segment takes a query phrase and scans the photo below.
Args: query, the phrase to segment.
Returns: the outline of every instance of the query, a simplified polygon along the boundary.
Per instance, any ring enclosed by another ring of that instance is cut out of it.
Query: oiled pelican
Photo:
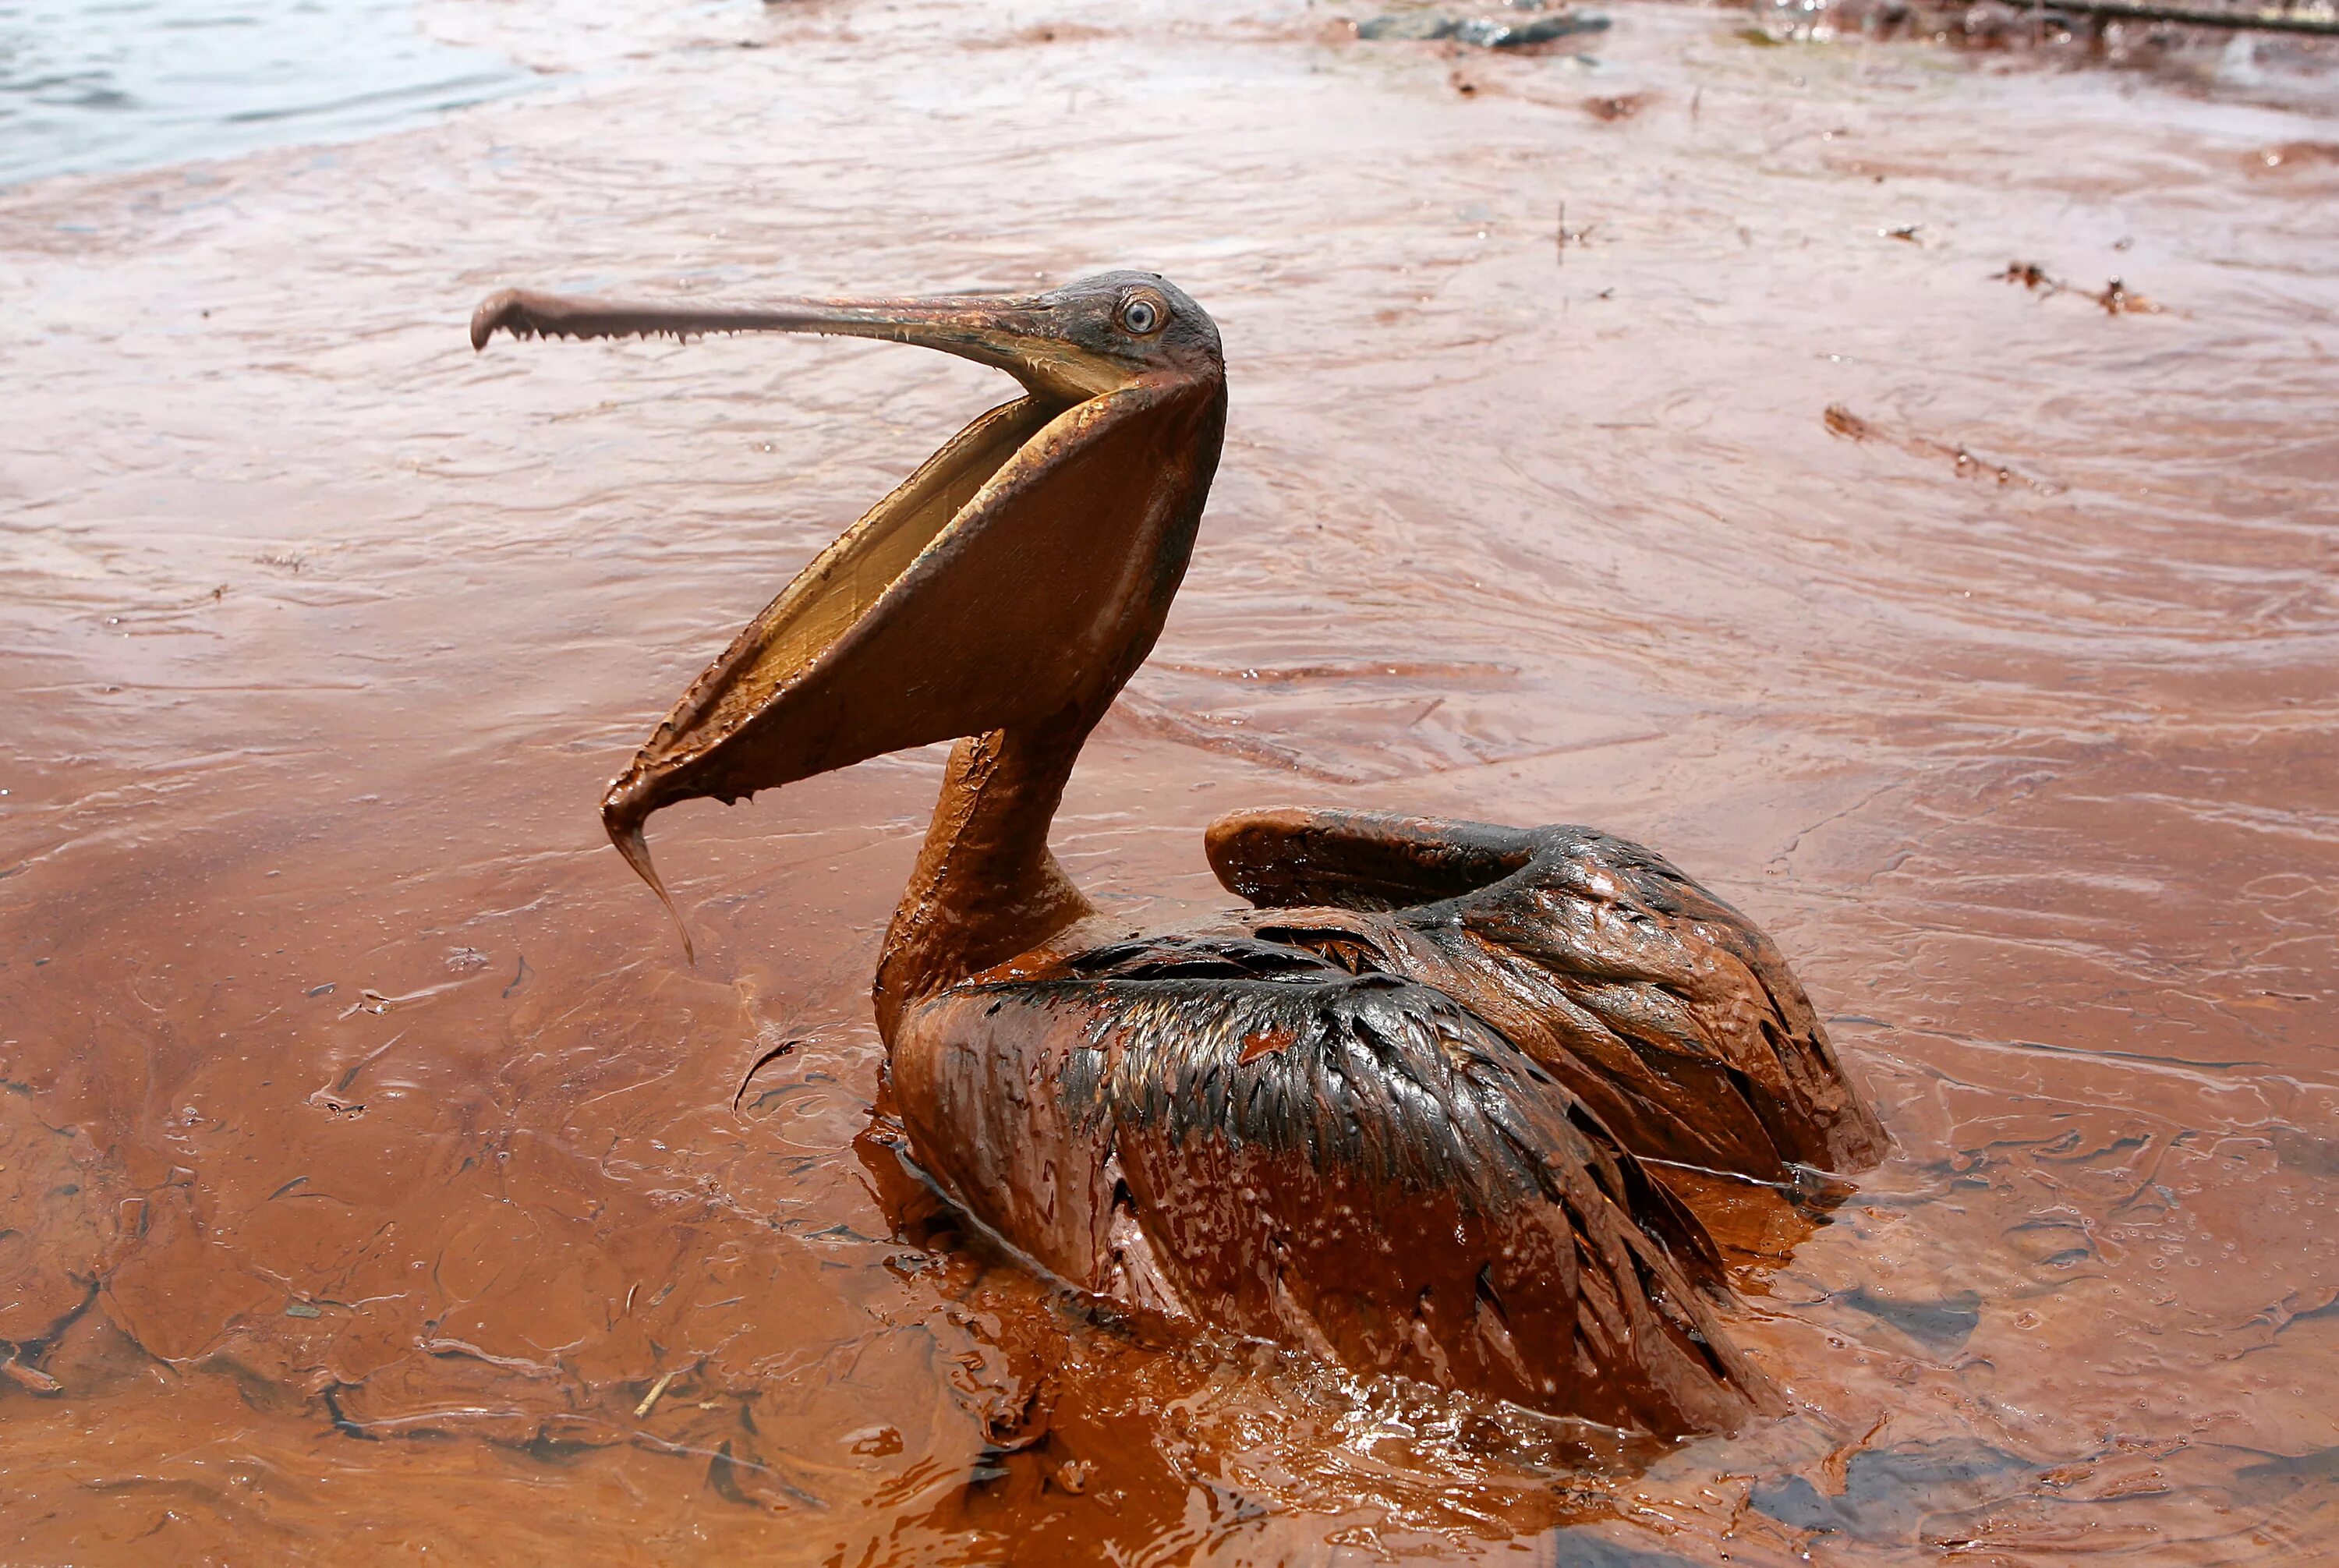
[[[1258,907],[1199,929],[1139,935],[1101,917],[1051,855],[1047,831],[1083,741],[1153,646],[1184,572],[1219,453],[1227,406],[1220,342],[1210,317],[1160,276],[1116,271],[1034,297],[642,306],[505,291],[480,306],[471,333],[587,337],[775,330],[889,338],[1005,370],[1026,394],[978,418],[804,569],[692,685],[602,804],[611,838],[662,897],[640,831],[651,812],[692,796],[732,800],[885,754],[954,739],[938,809],[884,942],[873,991],[895,1097],[917,1159],[954,1203],[1061,1281],[1140,1309],[1298,1345],[1365,1372],[1396,1372],[1561,1413],[1665,1432],[1729,1427],[1763,1395],[1698,1291],[1719,1278],[1711,1241],[1643,1159],[1779,1180],[1793,1163],[1839,1169],[1872,1161],[1884,1140],[1773,944],[1742,916],[1646,849],[1580,827],[1517,830],[1410,817],[1286,809],[1239,814],[1212,824],[1206,847],[1220,880]]]

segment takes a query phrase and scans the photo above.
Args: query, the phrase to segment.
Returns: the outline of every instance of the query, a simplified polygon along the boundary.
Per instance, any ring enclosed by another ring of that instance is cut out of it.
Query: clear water
[[[445,111],[519,90],[535,79],[495,53],[439,43],[420,32],[410,0],[39,0],[0,5],[0,185],[65,173],[137,168],[234,155],[271,144],[354,140],[419,123]]]

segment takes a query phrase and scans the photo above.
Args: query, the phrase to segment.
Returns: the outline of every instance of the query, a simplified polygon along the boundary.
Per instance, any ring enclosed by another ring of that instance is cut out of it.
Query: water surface
[[[2306,1563],[2338,1533],[2339,1282],[2328,1219],[2339,1184],[2339,571],[2338,124],[2152,79],[1860,44],[1757,47],[1727,13],[1625,5],[1593,63],[1354,44],[1316,7],[1065,4],[449,9],[447,19],[509,59],[614,67],[587,92],[309,154],[259,153],[197,192],[172,171],[50,182],[0,197],[7,418],[0,420],[0,1558],[109,1563],[436,1553],[459,1561],[1355,1563],[1416,1558],[1606,1563]],[[1219,317],[1234,399],[1222,475],[1170,629],[1074,776],[1055,843],[1093,892],[1160,918],[1218,906],[1199,833],[1219,811],[1285,800],[1603,825],[1655,844],[1773,932],[1884,1114],[1897,1149],[1822,1226],[1753,1207],[1732,1230],[1739,1338],[1791,1403],[1736,1436],[1658,1445],[1339,1377],[1265,1349],[1146,1343],[954,1238],[876,1144],[868,975],[940,775],[924,753],[660,820],[659,856],[700,941],[697,968],[598,832],[594,802],[675,693],[815,549],[1008,384],[979,368],[887,345],[767,340],[467,347],[468,311],[493,286],[805,292],[1015,285],[1114,265],[1164,269]]]
[[[67,173],[138,168],[232,156],[273,144],[347,142],[426,121],[447,111],[524,89],[533,78],[490,51],[443,44],[420,32],[410,0],[13,0],[0,5],[0,185]]]

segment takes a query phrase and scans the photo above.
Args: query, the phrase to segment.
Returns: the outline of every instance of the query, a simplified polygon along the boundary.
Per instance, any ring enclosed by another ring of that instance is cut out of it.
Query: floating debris
[[[2121,279],[2116,277],[2108,281],[2104,290],[2088,296],[2110,314],[2133,313],[2162,313],[2163,308],[2154,301],[2127,289]]]
[[[1642,93],[1592,97],[1584,100],[1584,108],[1595,118],[1606,123],[1614,123],[1633,117],[1653,98],[1653,94]]]
[[[29,1392],[40,1395],[53,1395],[62,1392],[63,1386],[61,1382],[44,1371],[19,1360],[14,1351],[4,1360],[0,1360],[0,1375]]]
[[[1564,265],[1565,251],[1571,243],[1581,249],[1588,244],[1597,224],[1592,222],[1572,230],[1566,224],[1566,203],[1563,202],[1558,204],[1555,234],[1555,251],[1560,264]]]
[[[1491,17],[1462,17],[1445,13],[1426,11],[1378,15],[1357,24],[1357,37],[1369,41],[1453,41],[1483,48],[1516,49],[1545,44],[1570,35],[1604,31],[1611,26],[1611,19],[1603,14],[1564,11],[1517,21]]]
[[[2035,262],[2014,261],[1995,276],[2046,296],[2069,292],[2091,301],[2111,314],[2133,313],[2147,314],[2165,313],[2166,307],[2128,289],[2120,278],[2112,278],[2101,291],[2086,291],[2051,275]]]
[[[678,1367],[668,1369],[658,1377],[643,1398],[635,1408],[634,1415],[637,1419],[646,1419],[653,1411],[660,1399],[683,1369]]]
[[[2275,5],[2226,4],[2176,5],[2139,4],[2130,0],[2010,0],[2014,10],[2037,12],[2048,16],[2087,17],[2102,22],[2126,22],[2297,34],[2314,36],[2339,36],[2339,16],[2327,5],[2290,3]]]
[[[1903,38],[1984,48],[2072,47],[2117,64],[2141,42],[2159,47],[2183,43],[2188,32],[2196,44],[2258,33],[2326,37],[2339,36],[2339,8],[2329,0],[2206,0],[2174,5],[2136,3],[2132,0],[1752,0],[1754,22],[1737,35],[1759,46],[1858,35],[1877,39]]]
[[[1868,422],[1840,404],[1830,404],[1823,412],[1823,422],[1831,433],[1858,441],[1865,441],[1872,431]]]
[[[1831,435],[1863,443],[1875,439],[1917,456],[1949,459],[1959,478],[1989,480],[2000,486],[2020,485],[2043,497],[2064,494],[2065,485],[2035,478],[2008,466],[1978,456],[1961,443],[1948,443],[1908,430],[1894,431],[1855,413],[1841,403],[1831,403],[1822,411],[1822,423]]]
[[[858,1455],[878,1457],[889,1456],[903,1451],[903,1442],[899,1429],[891,1424],[878,1424],[859,1428],[845,1434],[839,1441],[849,1451]],[[1076,1460],[1066,1464],[1079,1464]]]

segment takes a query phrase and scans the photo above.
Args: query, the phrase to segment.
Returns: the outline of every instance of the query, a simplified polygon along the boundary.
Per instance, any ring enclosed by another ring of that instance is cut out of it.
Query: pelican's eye
[[[1135,295],[1122,302],[1119,316],[1120,324],[1130,333],[1140,336],[1150,335],[1161,326],[1166,313],[1164,308],[1148,296]]]

